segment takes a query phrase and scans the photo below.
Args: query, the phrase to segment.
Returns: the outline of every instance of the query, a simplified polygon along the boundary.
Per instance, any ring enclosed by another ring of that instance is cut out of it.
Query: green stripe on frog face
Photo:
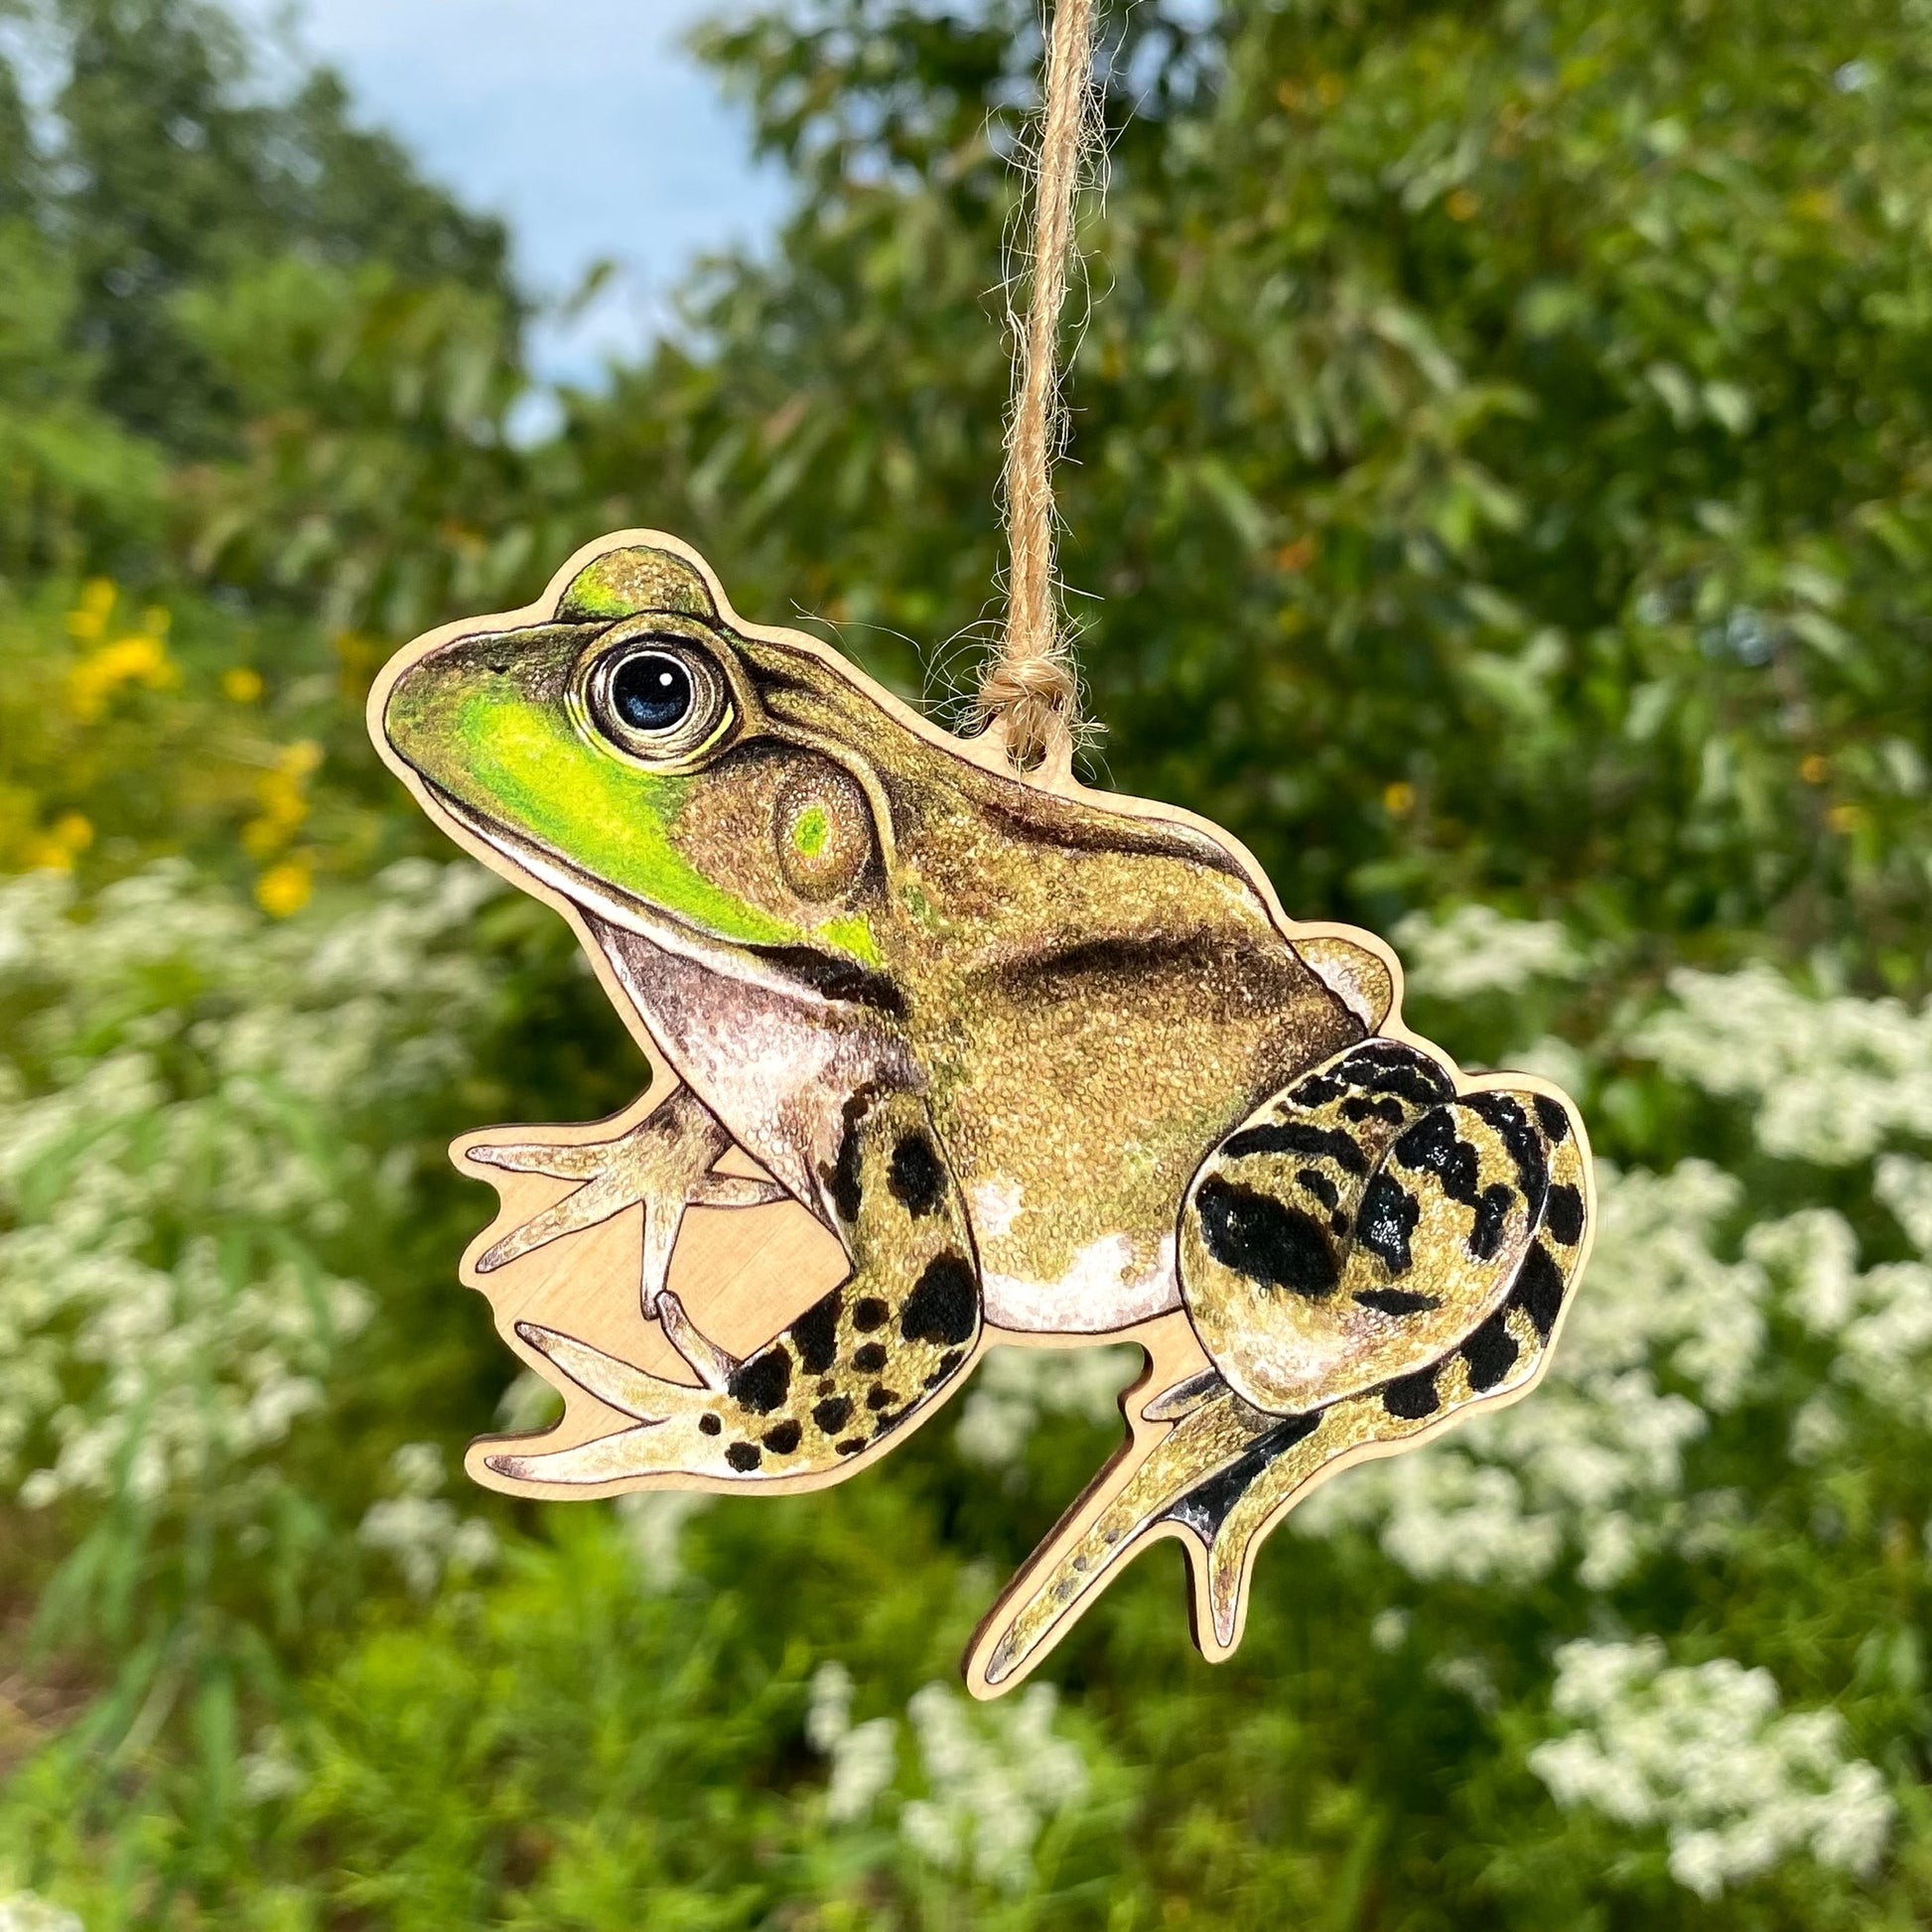
[[[481,694],[459,698],[449,722],[463,756],[427,772],[451,796],[484,820],[538,843],[589,878],[726,939],[757,944],[789,944],[806,938],[801,930],[719,889],[690,864],[668,838],[694,781],[688,776],[644,772],[588,748],[561,709]]]
[[[852,913],[827,920],[815,928],[819,937],[865,963],[874,966],[882,965],[882,956],[869,919],[863,913]]]

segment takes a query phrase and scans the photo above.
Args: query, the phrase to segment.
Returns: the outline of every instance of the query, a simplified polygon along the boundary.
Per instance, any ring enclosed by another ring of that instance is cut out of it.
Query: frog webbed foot
[[[475,1262],[476,1273],[488,1274],[561,1237],[583,1231],[637,1203],[644,1207],[639,1299],[646,1316],[658,1314],[671,1255],[688,1206],[760,1206],[786,1197],[774,1180],[714,1172],[715,1164],[732,1145],[730,1134],[689,1088],[679,1088],[635,1127],[610,1141],[580,1144],[533,1142],[472,1145],[466,1158],[475,1164],[579,1182],[569,1193],[498,1240]]]
[[[704,1473],[723,1449],[728,1467],[741,1472],[756,1465],[743,1447],[724,1442],[727,1414],[737,1405],[731,1395],[732,1377],[743,1365],[697,1330],[674,1292],[660,1294],[657,1313],[665,1334],[700,1379],[698,1387],[660,1377],[561,1331],[523,1320],[516,1324],[517,1337],[547,1357],[564,1375],[633,1424],[629,1427],[567,1449],[531,1454],[507,1451],[487,1455],[484,1462],[494,1472],[515,1479],[585,1484],[642,1476]]]
[[[681,1476],[728,1483],[801,1477],[835,1479],[943,1398],[973,1358],[981,1335],[979,1285],[964,1202],[922,1102],[908,1093],[864,1093],[848,1108],[834,1203],[853,1273],[743,1360],[728,1353],[698,1330],[674,1293],[659,1290],[655,1310],[663,1331],[697,1378],[697,1386],[650,1373],[561,1331],[519,1321],[517,1338],[630,1425],[591,1442],[533,1454],[506,1449],[483,1458],[493,1473],[520,1481],[587,1484]]]

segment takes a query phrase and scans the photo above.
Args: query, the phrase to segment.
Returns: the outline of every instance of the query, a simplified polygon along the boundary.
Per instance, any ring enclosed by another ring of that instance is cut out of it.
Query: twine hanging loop
[[[1006,618],[1000,648],[983,675],[976,703],[982,717],[1004,725],[1008,758],[1023,769],[1033,769],[1078,731],[1078,686],[1065,633],[1062,592],[1055,571],[1055,516],[1050,468],[1064,448],[1067,429],[1056,350],[1073,247],[1075,198],[1100,144],[1099,101],[1093,75],[1095,0],[1057,0],[1047,33],[1043,100],[1035,164],[1035,201],[1031,250],[1031,297],[1024,325],[1008,306],[1015,346],[1013,405],[1007,432],[1003,490],[1009,554]]]

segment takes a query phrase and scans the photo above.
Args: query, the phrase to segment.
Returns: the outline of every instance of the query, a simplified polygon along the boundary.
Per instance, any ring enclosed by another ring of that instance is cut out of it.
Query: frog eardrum
[[[647,1092],[608,1123],[467,1135],[456,1157],[499,1187],[502,1212],[465,1257],[463,1279],[488,1296],[504,1342],[566,1398],[553,1430],[473,1445],[471,1474],[505,1492],[560,1499],[659,1487],[781,1493],[856,1477],[940,1411],[989,1345],[1139,1341],[1149,1368],[1123,1399],[1126,1441],[994,1605],[967,1656],[969,1686],[990,1697],[1020,1681],[1135,1551],[1170,1536],[1189,1555],[1196,1641],[1214,1659],[1238,1643],[1255,1554],[1272,1525],[1321,1480],[1527,1392],[1547,1366],[1590,1240],[1594,1209],[1585,1129],[1565,1095],[1524,1074],[1469,1075],[1401,1025],[1399,965],[1369,933],[1291,920],[1239,842],[1183,810],[1087,789],[1061,759],[1020,774],[994,734],[951,736],[813,637],[741,621],[704,563],[672,537],[625,531],[588,547],[522,612],[447,625],[397,654],[370,695],[370,728],[385,759],[454,840],[567,918],[652,1068]]]

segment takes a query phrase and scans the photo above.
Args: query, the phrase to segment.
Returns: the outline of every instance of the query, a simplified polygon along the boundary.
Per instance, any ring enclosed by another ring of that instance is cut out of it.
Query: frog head
[[[808,648],[744,634],[723,616],[704,576],[675,552],[635,544],[601,554],[567,582],[549,619],[504,630],[469,632],[411,648],[373,700],[382,740],[444,818],[591,915],[705,961],[812,983],[862,981],[881,964],[877,932],[891,825],[866,740],[902,729],[853,675]]]

